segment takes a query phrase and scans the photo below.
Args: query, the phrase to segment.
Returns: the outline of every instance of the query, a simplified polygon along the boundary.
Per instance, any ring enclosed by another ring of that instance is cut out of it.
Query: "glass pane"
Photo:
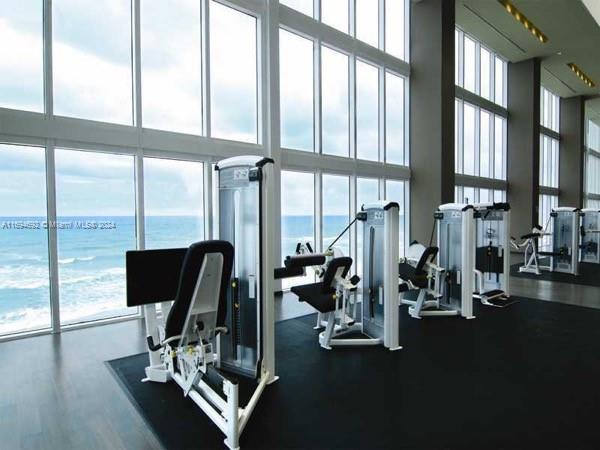
[[[495,103],[502,106],[506,106],[505,97],[504,98],[505,86],[504,71],[505,63],[499,58],[495,56]]]
[[[491,91],[490,87],[491,71],[491,55],[489,51],[482,47],[480,53],[480,95],[486,99],[491,100]]]
[[[479,176],[484,177],[492,177],[490,163],[490,146],[491,136],[490,117],[490,113],[480,109],[480,161]]]
[[[313,249],[317,251],[315,244],[314,233],[314,174],[298,172],[282,171],[281,178],[281,233],[282,239],[281,246],[282,264],[287,255],[294,255],[297,243],[310,243]],[[315,273],[308,268],[306,276],[281,280],[284,290],[294,285],[313,282]]]
[[[214,1],[210,1],[210,35],[211,61],[210,68],[212,129],[212,137],[255,143],[257,142],[257,58],[256,54],[257,40],[255,18]]]
[[[46,328],[50,327],[50,309],[46,202],[45,154],[44,149],[6,145],[0,145],[0,335]]]
[[[314,96],[313,71],[313,42],[284,30],[280,30],[280,78],[281,130],[281,147],[310,151],[314,151],[314,113],[313,100]]]
[[[54,0],[52,4],[53,18],[53,70],[54,92],[54,112],[58,115],[132,125],[131,14],[131,5],[129,0],[113,0],[108,7],[106,3],[92,0]]]
[[[348,0],[326,0],[321,2],[321,18],[322,22],[330,26],[346,33],[348,33],[349,17]]]
[[[475,196],[476,195],[475,190],[475,188],[471,187],[464,187],[463,190],[463,203],[470,204],[475,203],[477,200]]]
[[[347,176],[327,175],[323,175],[322,180],[322,206],[323,212],[322,223],[323,249],[325,250],[345,228],[349,222],[349,179]],[[347,232],[338,240],[335,245],[346,256],[350,256],[349,241],[349,235]]]
[[[0,42],[4,43],[0,47],[0,106],[9,108],[40,112],[44,111],[43,87],[43,0],[5,0],[0,3]]]
[[[375,67],[368,64],[357,61],[356,66],[356,95],[357,145],[357,158],[376,161],[379,159],[379,94],[378,90],[379,80],[379,70]]]
[[[402,181],[386,180],[386,200],[397,202],[399,205],[399,252],[400,256],[404,256],[405,252],[405,233],[408,222],[408,218],[405,206],[405,202],[406,194],[405,190],[406,184]]]
[[[203,164],[199,162],[193,162],[153,158],[144,158],[144,203],[146,248],[168,248],[185,247],[204,239],[203,186]]]
[[[349,156],[349,99],[348,76],[348,57],[343,54],[322,46],[322,153],[343,156]]]
[[[367,178],[357,178],[357,189],[356,193],[357,201],[356,210],[361,211],[362,206],[365,204],[374,202],[379,200],[379,182],[377,179]],[[363,253],[364,227],[362,222],[357,222],[356,229],[357,242],[356,265],[356,273],[361,277],[362,269]]]
[[[461,118],[460,116],[462,103],[455,99],[455,112],[454,135],[455,157],[455,173],[462,173],[462,163],[460,143],[459,135],[460,131],[461,122]]]
[[[493,191],[492,191],[488,189],[480,188],[479,191],[479,198],[478,202],[481,203],[493,202],[494,201],[493,196]]]
[[[472,92],[475,92],[476,66],[476,61],[475,50],[476,46],[474,41],[465,35],[464,42],[464,88]]]
[[[455,30],[455,84],[459,86],[462,86],[460,78],[460,58],[459,51],[461,44],[461,36],[458,30]]]
[[[356,37],[360,40],[375,47],[378,47],[378,41],[379,31],[378,27],[379,19],[379,2],[371,0],[356,0]]]
[[[56,185],[58,228],[58,254],[61,321],[64,325],[137,313],[137,308],[126,308],[125,273],[125,252],[136,248],[134,182],[134,161],[132,156],[107,154],[58,149],[56,153]]]
[[[390,73],[386,73],[386,159],[388,163],[404,165],[406,161],[404,133],[404,113],[405,109],[404,94],[404,79]]]
[[[168,130],[198,135],[202,133],[202,105],[200,19],[200,2],[193,0],[174,0],[167,2],[160,0],[143,0],[141,4],[141,33],[142,101],[143,111],[142,118],[144,127]]]
[[[467,175],[476,175],[475,170],[475,160],[476,130],[475,115],[476,111],[475,107],[465,103],[464,106],[464,118],[463,122],[464,126],[463,136],[464,136],[463,154],[464,160],[463,165],[464,163],[463,173]]]
[[[506,125],[506,120],[500,116],[495,116],[495,125],[494,138],[495,142],[494,147],[494,178],[499,179],[506,179],[506,132],[507,134]]]
[[[405,50],[405,13],[405,0],[386,0],[385,5],[385,51],[390,54],[404,60]]]
[[[311,17],[313,17],[313,0],[280,0],[280,4],[285,5],[290,7]]]

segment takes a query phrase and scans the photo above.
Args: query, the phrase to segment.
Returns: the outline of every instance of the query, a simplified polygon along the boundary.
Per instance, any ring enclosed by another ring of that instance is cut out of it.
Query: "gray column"
[[[585,122],[585,99],[581,96],[567,98],[562,98],[560,102],[560,132],[561,138],[559,154],[559,206],[569,206],[582,208],[584,196],[583,185],[584,180]]]
[[[455,0],[423,0],[411,4],[411,20],[410,41],[411,45],[410,110],[410,163],[412,176],[410,190],[410,203],[411,207],[410,222],[410,238],[425,243],[429,242],[435,209],[442,203],[454,202],[454,102],[455,92],[454,63]]]
[[[508,186],[507,199],[511,206],[511,234],[516,237],[529,232],[538,221],[539,179],[540,123],[540,59],[532,59],[521,62],[508,64],[508,109],[509,113],[507,135],[507,176]]]

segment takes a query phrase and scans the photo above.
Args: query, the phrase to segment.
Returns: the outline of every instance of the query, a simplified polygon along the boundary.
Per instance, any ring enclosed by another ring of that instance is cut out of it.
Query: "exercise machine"
[[[308,303],[318,311],[317,327],[326,327],[319,335],[319,344],[327,350],[335,346],[349,346],[382,345],[390,350],[400,349],[399,340],[398,284],[395,270],[399,248],[399,204],[392,202],[381,201],[364,205],[354,219],[322,254],[301,254],[287,257],[284,263],[288,270],[298,267],[318,266],[317,275],[321,274],[318,282],[292,287],[292,292],[296,294],[300,300]],[[363,266],[362,277],[349,277],[352,259],[335,251],[333,245],[356,221],[362,222],[364,231]],[[350,312],[350,294],[357,289],[362,278],[360,320],[357,319],[356,307],[357,303],[355,298]],[[358,332],[366,337],[360,338],[349,336]]]
[[[507,306],[510,302],[510,241],[509,237],[510,221],[510,205],[506,203],[483,203],[474,205],[475,211],[476,252],[475,259],[475,287],[474,298],[479,299],[483,305],[501,307]]]
[[[415,318],[432,317],[461,316],[468,319],[473,319],[473,300],[475,253],[475,210],[471,204],[442,204],[434,214],[434,232],[437,227],[437,237],[438,247],[426,247],[414,241],[407,251],[407,258],[401,261],[399,267],[400,281],[405,287],[401,303],[409,305],[409,314]],[[418,291],[416,300],[406,298],[412,291]],[[437,264],[433,263],[437,254]]]
[[[427,315],[439,315],[445,312],[440,302],[443,296],[442,289],[445,283],[445,270],[434,263],[439,250],[438,247],[426,247],[415,241],[408,247],[405,258],[401,258],[398,266],[399,276],[400,304],[409,305],[408,312],[414,318],[419,319]],[[412,298],[415,294],[417,298]]]
[[[519,273],[532,273],[536,275],[541,275],[542,267],[549,271],[551,266],[543,267],[540,265],[539,246],[539,240],[545,236],[550,236],[551,234],[544,231],[542,227],[536,224],[532,229],[530,233],[521,236],[521,242],[517,242],[515,238],[511,237],[511,244],[514,249],[520,251],[524,248],[524,264],[518,268]]]
[[[239,439],[266,386],[275,381],[273,269],[271,244],[272,228],[272,159],[249,156],[230,158],[219,162],[215,167],[218,190],[218,240],[195,243],[187,249],[127,252],[127,306],[143,305],[145,313],[150,364],[146,369],[146,381],[165,383],[173,379],[182,389],[184,396],[189,397],[215,424],[226,435],[225,444],[230,449],[239,449]],[[240,406],[238,380],[242,378],[251,381],[255,389],[246,405]],[[157,312],[158,303],[162,311],[162,318]]]
[[[559,207],[552,210],[551,217],[553,222],[552,241],[552,252],[540,252],[540,255],[550,257],[550,265],[552,271],[578,275],[579,263],[579,238],[580,234],[579,223],[579,209],[571,207]]]
[[[600,264],[600,253],[599,249],[600,237],[600,210],[594,209],[583,209],[581,212],[581,240],[580,261],[590,263]]]
[[[473,205],[452,203],[440,205],[434,215],[437,229],[437,240],[439,249],[437,261],[438,266],[444,268],[443,285],[440,289],[443,294],[438,303],[439,308],[430,310],[424,309],[415,312],[419,317],[428,316],[461,316],[468,319],[473,319],[473,300],[475,257],[475,211]]]

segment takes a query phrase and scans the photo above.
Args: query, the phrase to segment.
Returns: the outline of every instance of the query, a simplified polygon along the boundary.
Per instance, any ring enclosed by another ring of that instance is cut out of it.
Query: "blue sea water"
[[[59,217],[57,221],[60,313],[62,324],[68,324],[136,313],[125,306],[125,251],[136,248],[135,217]],[[0,334],[4,334],[50,327],[50,292],[46,219],[39,217],[0,217]],[[184,216],[146,216],[146,248],[184,247],[203,238],[203,218]],[[282,222],[282,257],[293,253],[298,242],[313,242],[314,219],[309,216],[285,216]],[[325,245],[331,242],[348,223],[347,216],[324,216],[323,221],[323,236]],[[349,246],[347,234],[336,245],[347,255]]]

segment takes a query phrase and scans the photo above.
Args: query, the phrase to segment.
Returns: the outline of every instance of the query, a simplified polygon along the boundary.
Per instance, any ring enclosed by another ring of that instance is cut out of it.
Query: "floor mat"
[[[496,448],[598,448],[600,433],[596,418],[600,417],[600,310],[523,298],[516,303],[507,308],[486,307],[475,303],[477,319],[448,318],[410,319],[405,308],[401,308],[400,339],[403,350],[391,352],[379,347],[339,348],[328,351],[318,346],[314,315],[276,323],[276,367],[280,380],[266,389],[241,437],[241,448],[360,448],[485,449]],[[140,383],[148,358],[143,354],[107,362],[109,367],[149,425],[167,449],[224,448],[223,436],[217,428],[175,384]]]

